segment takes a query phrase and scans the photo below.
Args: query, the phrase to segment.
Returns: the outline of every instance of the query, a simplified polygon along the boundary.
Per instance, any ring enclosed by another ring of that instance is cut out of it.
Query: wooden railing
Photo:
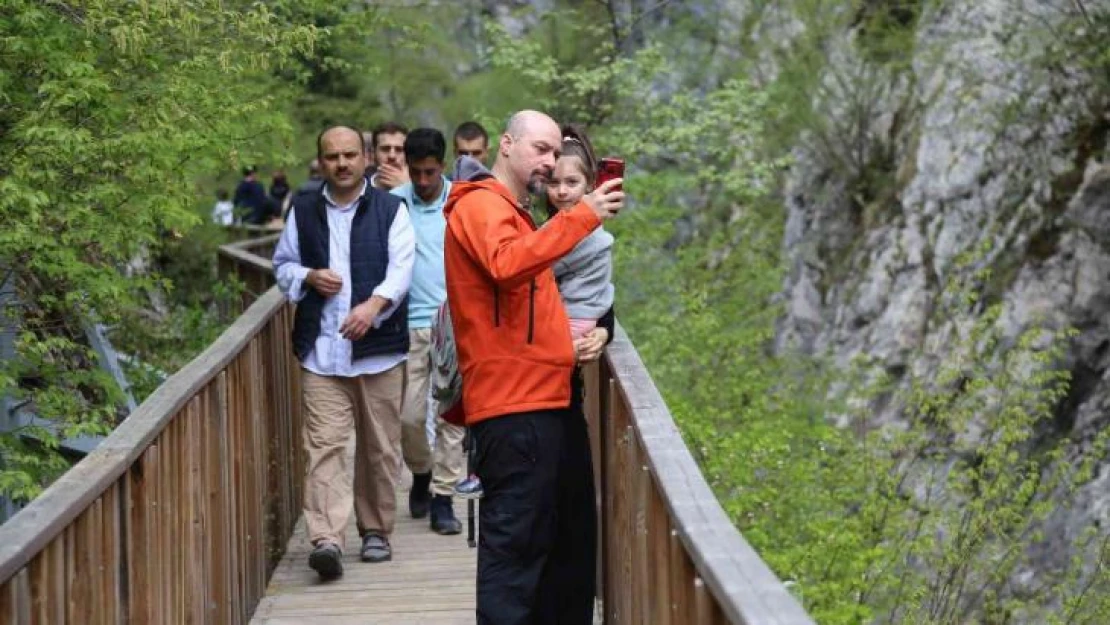
[[[274,282],[271,258],[281,234],[271,234],[259,238],[245,240],[221,246],[218,253],[218,270],[221,277],[226,280],[233,279],[242,285],[243,289],[240,293],[240,307],[236,310],[223,312],[239,314],[270,289]]]
[[[300,513],[303,467],[301,445],[300,380],[288,337],[293,311],[275,289],[257,300],[211,347],[160,386],[101,445],[0,528],[0,623],[136,623],[247,623]]]
[[[245,623],[265,588],[267,576],[290,535],[299,512],[303,465],[300,437],[300,381],[288,341],[293,312],[274,287],[269,257],[276,237],[271,236],[221,247],[221,270],[249,285],[242,299],[247,311],[208,350],[163,385],[95,451],[0,529],[0,623]],[[587,413],[599,486],[601,577],[606,624],[652,624],[814,625],[810,618],[742,537],[718,503],[689,452],[665,404],[626,334],[620,329],[601,362],[586,368]]]
[[[601,565],[602,600],[606,624],[694,625],[731,623],[735,625],[815,625],[803,609],[736,529],[713,494],[683,440],[663,400],[629,338],[620,326],[602,361],[585,369],[586,405],[595,465],[600,475]]]

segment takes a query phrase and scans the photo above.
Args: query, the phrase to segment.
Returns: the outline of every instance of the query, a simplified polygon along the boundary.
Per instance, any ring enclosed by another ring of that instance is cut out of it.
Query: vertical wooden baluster
[[[106,625],[119,625],[126,622],[128,595],[125,589],[125,579],[127,574],[126,547],[127,535],[125,514],[127,486],[130,479],[130,469],[108,488],[102,498],[101,555],[103,564],[100,574],[103,579],[100,594],[100,602],[103,607],[104,617],[100,621]]]
[[[673,623],[671,608],[672,601],[669,580],[669,572],[671,567],[670,546],[671,527],[667,510],[654,485],[651,490],[650,519],[649,529],[651,533],[649,542],[653,559],[651,566],[652,572],[652,585],[651,592],[654,603],[652,611],[653,625],[669,625]]]
[[[690,569],[683,546],[676,530],[672,530],[669,539],[670,576],[669,588],[672,599],[671,607],[672,621],[677,624],[685,625],[689,620],[691,611],[689,598],[692,593]]]
[[[695,616],[694,621],[697,625],[712,625],[714,621],[713,599],[709,591],[701,577],[695,577],[693,582],[694,594],[694,612]]]
[[[231,455],[232,431],[230,414],[233,400],[228,381],[229,373],[226,369],[217,376],[217,408],[214,426],[211,430],[212,445],[216,453],[216,461],[212,465],[215,472],[213,484],[214,489],[209,499],[212,503],[213,517],[212,543],[215,549],[212,556],[216,580],[210,600],[219,605],[217,622],[229,625],[237,620],[235,608],[237,588],[235,581],[236,560],[234,551],[232,506],[234,499],[231,485],[232,463]]]
[[[649,546],[650,503],[652,492],[652,480],[645,455],[637,438],[634,442],[637,451],[636,492],[636,555],[635,553],[638,586],[636,600],[639,605],[639,622],[653,624],[657,622],[652,616],[654,604],[653,599],[651,556]]]

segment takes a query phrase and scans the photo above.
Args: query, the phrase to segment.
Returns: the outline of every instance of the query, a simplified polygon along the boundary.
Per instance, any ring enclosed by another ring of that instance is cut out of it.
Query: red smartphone
[[[605,182],[612,179],[623,178],[625,169],[625,164],[623,159],[610,157],[600,159],[598,166],[597,186],[601,186]],[[618,185],[614,190],[621,191],[623,185]]]

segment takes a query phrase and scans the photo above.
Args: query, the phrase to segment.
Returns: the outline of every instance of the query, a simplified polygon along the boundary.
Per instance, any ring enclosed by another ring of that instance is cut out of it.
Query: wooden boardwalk
[[[457,625],[474,623],[476,550],[468,547],[466,541],[466,503],[460,500],[455,501],[456,514],[465,527],[463,533],[455,536],[440,536],[430,531],[427,518],[414,521],[406,511],[409,478],[407,474],[397,495],[398,509],[397,525],[392,540],[394,558],[391,562],[371,564],[361,562],[358,555],[359,541],[353,518],[348,530],[343,558],[344,576],[334,582],[323,583],[306,564],[310,547],[305,536],[302,518],[251,620],[251,625],[424,625]]]

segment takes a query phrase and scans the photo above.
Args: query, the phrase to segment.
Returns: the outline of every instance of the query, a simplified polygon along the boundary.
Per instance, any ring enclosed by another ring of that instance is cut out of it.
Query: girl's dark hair
[[[574,156],[579,158],[583,165],[588,188],[592,188],[596,184],[597,176],[597,161],[593,147],[584,129],[578,124],[565,124],[562,128],[561,156]]]

